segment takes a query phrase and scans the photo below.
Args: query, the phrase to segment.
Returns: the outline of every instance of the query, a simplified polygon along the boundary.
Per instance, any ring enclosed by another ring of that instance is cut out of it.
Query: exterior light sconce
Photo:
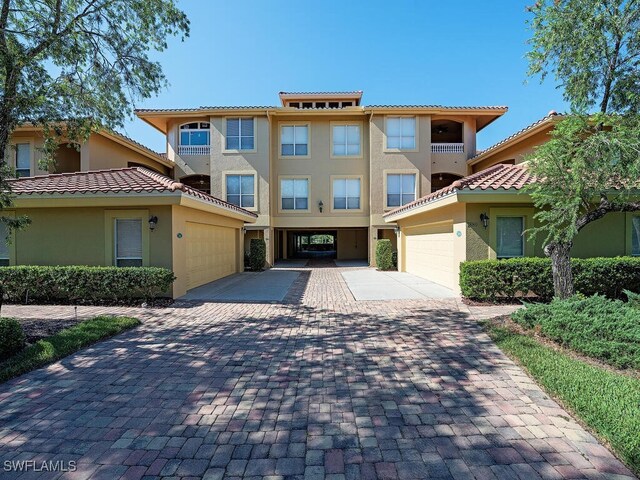
[[[148,221],[149,225],[149,229],[152,231],[154,231],[157,225],[158,221],[158,217],[156,216],[151,216]]]
[[[480,219],[485,230],[488,226],[489,222],[489,216],[484,212],[480,214]]]
[[[395,234],[398,235],[399,235],[401,231],[399,227],[397,225],[394,229]]]
[[[242,234],[246,234],[247,230],[246,227],[243,226],[241,229]]]
[[[318,203],[319,212],[322,213],[323,211],[324,204],[322,200],[321,199]]]

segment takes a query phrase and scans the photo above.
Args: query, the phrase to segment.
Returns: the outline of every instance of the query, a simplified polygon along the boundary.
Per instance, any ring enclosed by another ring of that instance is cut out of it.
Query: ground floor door
[[[187,289],[191,289],[204,284],[237,272],[237,229],[233,228],[191,222],[187,222],[186,227]]]
[[[454,250],[453,223],[417,227],[406,230],[405,245],[405,271],[450,288],[456,288],[455,277],[457,273],[454,267]]]

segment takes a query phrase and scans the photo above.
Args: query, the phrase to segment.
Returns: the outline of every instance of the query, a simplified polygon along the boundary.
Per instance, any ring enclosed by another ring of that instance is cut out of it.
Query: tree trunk
[[[554,294],[556,298],[565,299],[571,297],[575,293],[574,289],[572,272],[570,258],[570,253],[572,246],[572,242],[553,242],[544,247],[545,254],[551,258],[554,289]]]

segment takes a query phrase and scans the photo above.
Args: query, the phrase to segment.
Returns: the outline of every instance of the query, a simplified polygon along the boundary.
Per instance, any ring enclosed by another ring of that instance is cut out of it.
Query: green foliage
[[[252,271],[259,271],[263,270],[265,265],[266,259],[266,244],[264,239],[251,239],[250,243],[249,264]]]
[[[640,111],[640,97],[637,93],[637,86],[640,82],[640,72],[638,60],[640,56],[640,5],[636,1],[608,0],[539,0],[529,9],[532,15],[529,25],[534,34],[529,42],[533,49],[527,55],[529,62],[529,75],[540,75],[543,80],[550,72],[564,89],[564,98],[575,111],[587,112],[597,105],[602,112],[606,112],[611,108],[616,112]]]
[[[115,335],[139,325],[140,321],[134,318],[101,316],[80,323],[72,327],[65,329],[50,337],[40,340],[6,361],[0,364],[0,383],[50,363],[56,361],[98,341]]]
[[[24,348],[25,342],[25,336],[21,326],[17,320],[10,318],[0,318],[0,361],[4,360],[18,353]]]
[[[109,128],[121,127],[131,114],[131,105],[141,99],[149,98],[166,87],[166,80],[159,62],[150,58],[149,52],[167,49],[167,37],[178,36],[183,38],[189,34],[189,21],[173,0],[128,0],[54,1],[5,0],[0,18],[0,150],[3,157],[11,152],[7,149],[9,137],[18,124],[32,124],[43,128],[44,144],[41,150],[44,163],[51,160],[62,135],[73,145],[83,142],[92,131],[100,127]],[[0,172],[0,190],[5,191],[6,172]],[[0,197],[0,207],[9,205],[7,197]]]
[[[516,311],[512,316],[514,321],[530,329],[534,328],[546,337],[577,352],[600,360],[619,368],[631,368],[640,369],[640,311],[632,306],[619,300],[611,300],[599,295],[589,297],[577,296],[563,300],[556,299],[549,304],[527,304],[525,308]]]
[[[640,310],[640,294],[625,289],[623,292],[627,296],[627,300],[629,305],[635,308],[639,308]]]
[[[640,380],[591,365],[548,347],[542,345],[529,336],[515,334],[505,329],[496,329],[490,332],[493,339],[502,350],[523,365],[530,374],[553,396],[557,398],[601,438],[605,440],[636,473],[640,474],[640,388]]]
[[[0,284],[9,302],[22,303],[26,301],[33,303],[57,303],[90,304],[129,302],[138,299],[148,300],[168,294],[175,277],[170,270],[154,267],[132,267],[128,268],[75,266],[14,266],[0,268]]]
[[[387,239],[378,239],[376,246],[376,265],[379,270],[391,270],[393,267],[393,251],[392,247],[391,240]]]
[[[542,300],[550,300],[554,295],[551,273],[551,261],[545,258],[525,257],[502,260],[487,260],[463,262],[460,266],[460,284],[462,295],[468,298],[481,301],[512,300],[527,294],[535,296]],[[640,257],[616,257],[614,258],[592,258],[571,260],[576,290],[585,295],[601,294],[611,298],[624,298],[624,289],[640,292]]]
[[[396,269],[397,269],[398,265],[398,252],[394,250],[392,254],[392,260],[393,268]]]

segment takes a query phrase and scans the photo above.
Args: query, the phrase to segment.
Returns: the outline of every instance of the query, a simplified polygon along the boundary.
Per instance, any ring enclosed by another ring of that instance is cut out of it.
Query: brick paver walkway
[[[165,309],[99,309],[138,315],[145,320],[141,327],[0,386],[0,469],[13,460],[77,462],[78,470],[62,478],[121,478],[164,477],[330,479],[381,478],[385,479],[466,478],[621,478],[632,474],[496,348],[475,323],[469,310],[456,301],[355,302],[336,268],[305,269],[283,304],[219,304],[181,305]],[[71,307],[10,307],[3,307],[3,315],[47,317],[76,315]],[[89,316],[98,309],[78,308],[78,315]],[[0,470],[2,478],[19,477]],[[45,475],[29,472],[23,478]],[[476,307],[472,315],[483,315]]]

